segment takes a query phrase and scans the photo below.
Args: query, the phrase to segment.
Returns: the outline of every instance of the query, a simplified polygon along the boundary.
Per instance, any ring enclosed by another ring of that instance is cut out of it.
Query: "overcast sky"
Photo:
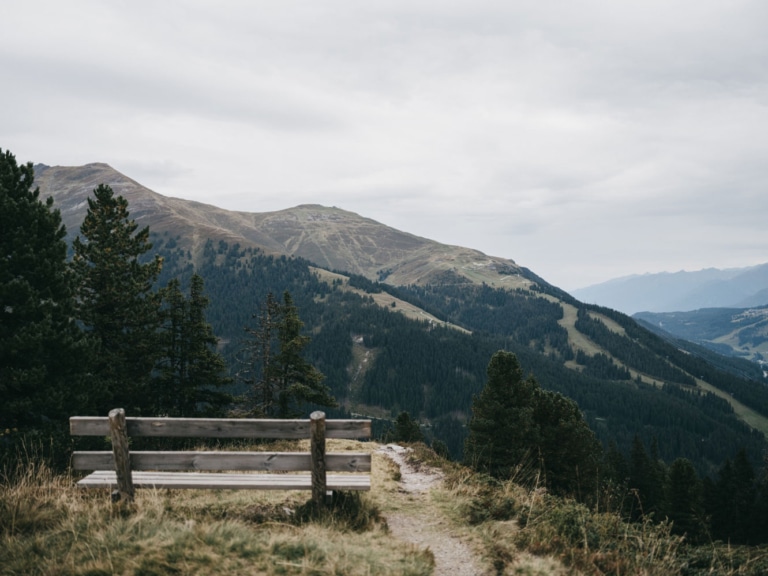
[[[559,287],[573,289],[632,273],[739,267],[768,262],[768,2],[735,0],[335,1],[139,1],[28,0],[5,4],[0,22],[0,148],[13,152],[19,161],[61,166],[105,162],[160,194],[199,200],[230,209],[265,212],[311,203],[340,207],[414,234],[512,259]]]

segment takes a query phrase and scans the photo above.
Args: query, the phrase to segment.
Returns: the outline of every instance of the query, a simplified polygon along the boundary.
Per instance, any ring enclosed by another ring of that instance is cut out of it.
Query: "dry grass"
[[[597,512],[572,500],[555,497],[536,487],[535,470],[522,465],[516,479],[504,482],[473,473],[464,467],[448,463],[440,464],[439,458],[423,447],[415,456],[443,468],[446,474],[444,485],[432,493],[432,505],[452,522],[454,532],[472,545],[485,562],[498,574],[546,574],[696,576],[700,575],[753,576],[768,574],[768,549],[755,547],[731,547],[720,543],[702,546],[689,546],[682,537],[672,534],[670,524],[639,523],[629,524],[616,514]]]
[[[207,574],[425,575],[434,573],[433,553],[394,539],[386,528],[386,514],[406,511],[425,518],[441,517],[451,534],[472,547],[484,565],[497,574],[675,575],[755,575],[768,573],[768,550],[720,545],[690,547],[665,524],[627,524],[614,514],[596,512],[573,501],[557,498],[536,487],[535,471],[523,467],[517,482],[495,480],[441,459],[425,446],[417,444],[411,457],[423,465],[441,468],[446,478],[442,485],[423,497],[403,493],[398,484],[400,469],[382,454],[373,453],[372,492],[338,496],[328,512],[320,512],[307,504],[308,494],[300,492],[191,490],[187,491],[139,490],[135,504],[129,508],[114,507],[105,491],[75,489],[73,477],[53,474],[47,467],[30,459],[0,477],[0,575]],[[375,451],[377,444],[329,440],[328,451]]]
[[[135,504],[128,508],[113,507],[105,490],[82,491],[74,487],[74,480],[66,475],[53,475],[46,466],[28,462],[7,473],[0,484],[0,574],[93,575],[106,574],[234,574],[361,574],[430,574],[434,563],[430,554],[392,540],[374,503],[366,494],[338,497],[330,513],[319,513],[307,505],[308,493],[256,491],[138,491]]]

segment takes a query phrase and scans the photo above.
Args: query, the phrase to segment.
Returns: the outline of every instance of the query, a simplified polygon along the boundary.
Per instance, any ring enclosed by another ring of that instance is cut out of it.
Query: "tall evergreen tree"
[[[668,480],[666,485],[667,497],[666,515],[673,523],[673,529],[675,533],[687,535],[688,539],[695,542],[701,539],[707,532],[706,523],[704,519],[702,486],[691,461],[678,457],[669,468]]]
[[[732,462],[728,459],[719,470],[717,481],[708,491],[706,502],[707,511],[711,516],[711,529],[713,538],[742,544],[756,541],[756,537],[760,532],[759,524],[762,519],[757,517],[758,501],[754,469],[748,459],[744,450],[740,450]]]
[[[523,378],[522,370],[516,356],[510,352],[497,351],[488,364],[486,385],[473,401],[471,419],[469,423],[469,435],[465,444],[465,459],[472,467],[497,477],[508,478],[531,456],[537,457],[536,451],[539,441],[539,434],[534,419],[534,402],[538,385],[532,377]]]
[[[330,390],[324,383],[324,375],[303,357],[303,351],[310,341],[310,337],[302,334],[303,323],[288,291],[283,294],[283,303],[278,302],[271,293],[267,295],[267,300],[260,313],[254,316],[258,321],[258,327],[244,329],[249,336],[245,342],[241,360],[246,367],[239,374],[241,382],[250,388],[251,407],[249,413],[259,416],[274,416],[286,418],[298,415],[301,406],[308,403],[321,406],[334,407],[338,405]]]
[[[324,375],[303,357],[304,350],[310,341],[310,337],[302,333],[303,324],[290,294],[286,291],[283,295],[283,301],[281,309],[282,317],[278,327],[279,352],[275,357],[278,379],[278,415],[283,419],[297,414],[298,407],[307,403],[321,406],[334,407],[338,405],[330,390],[324,383]]]
[[[204,292],[204,283],[201,276],[194,274],[191,279],[189,299],[182,293],[178,279],[173,279],[163,291],[164,306],[162,312],[164,323],[160,334],[161,358],[158,377],[153,383],[157,404],[156,413],[186,417],[219,413],[230,397],[220,391],[231,380],[225,375],[226,365],[222,357],[215,351],[218,341],[205,317],[205,311],[209,302]]]
[[[525,379],[516,356],[510,352],[498,351],[492,357],[487,369],[488,381],[480,394],[474,398],[468,436],[465,446],[465,458],[472,467],[498,477],[510,477],[516,469],[534,459],[548,486],[553,491],[582,498],[590,497],[597,482],[597,470],[601,455],[600,446],[575,403],[559,394],[541,389],[532,375]]]
[[[255,328],[247,326],[244,329],[246,336],[240,358],[242,366],[237,375],[239,382],[247,388],[250,406],[249,411],[250,416],[263,417],[276,415],[275,405],[277,394],[277,376],[275,364],[273,360],[278,325],[281,320],[281,311],[280,304],[270,291],[258,314],[252,315],[258,324]]]
[[[88,198],[88,210],[80,230],[82,237],[78,236],[73,243],[74,255],[72,266],[77,278],[77,291],[80,320],[97,342],[99,354],[95,369],[102,395],[99,411],[121,406],[130,414],[151,413],[154,406],[150,392],[150,378],[157,359],[160,296],[152,290],[163,261],[157,256],[142,260],[153,245],[149,242],[149,227],[138,230],[138,224],[129,218],[128,201],[120,195],[116,197],[109,186],[102,184],[93,191],[93,198]]]
[[[640,438],[635,435],[630,454],[630,466],[629,487],[636,496],[637,500],[629,501],[628,505],[632,507],[630,516],[634,519],[653,514],[657,515],[664,507],[664,487],[665,481],[663,468],[658,458],[649,456]],[[655,456],[658,452],[654,449],[651,454]]]
[[[538,428],[542,468],[546,475],[546,485],[555,492],[574,495],[583,500],[593,495],[598,482],[598,471],[602,449],[593,432],[588,426],[575,402],[557,393],[539,389],[535,401],[534,418]]]
[[[15,157],[10,152],[0,150],[0,431],[39,429],[54,421],[63,421],[76,410],[87,409],[86,391],[83,385],[88,346],[74,319],[71,276],[66,263],[65,228],[51,198],[44,202],[39,199],[39,189],[33,189],[34,175],[32,164],[17,165]]]

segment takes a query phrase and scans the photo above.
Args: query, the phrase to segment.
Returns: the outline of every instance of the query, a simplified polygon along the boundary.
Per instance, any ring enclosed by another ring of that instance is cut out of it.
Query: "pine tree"
[[[535,401],[534,418],[539,431],[539,445],[542,469],[545,473],[546,484],[553,492],[577,496],[581,500],[592,496],[597,485],[601,448],[594,434],[585,421],[576,403],[560,394],[539,389]]]
[[[510,352],[498,351],[492,357],[487,370],[488,382],[479,395],[474,398],[468,436],[465,446],[465,459],[472,467],[497,477],[508,478],[518,469],[534,463],[546,482],[547,487],[553,491],[582,498],[590,497],[597,482],[597,471],[601,456],[600,446],[575,403],[562,395],[541,389],[533,376],[524,379],[517,357]]]
[[[129,220],[128,201],[121,196],[115,197],[111,187],[101,184],[94,191],[94,197],[88,199],[88,211],[80,229],[83,239],[79,235],[73,243],[74,255],[72,266],[77,278],[77,291],[80,320],[97,342],[99,355],[94,369],[103,397],[98,410],[105,411],[115,407],[122,407],[130,414],[151,413],[154,406],[150,392],[150,378],[157,359],[160,297],[152,288],[163,264],[158,255],[145,262],[141,260],[151,248],[148,226],[140,230],[134,220]]]
[[[741,544],[753,542],[760,531],[759,524],[761,519],[756,517],[756,510],[758,506],[758,496],[754,469],[748,459],[744,450],[740,450],[732,463],[728,459],[718,471],[718,479],[707,495],[707,512],[711,514],[712,537]]]
[[[395,428],[386,435],[385,442],[424,442],[424,437],[418,422],[414,421],[407,411],[402,411],[397,417],[395,423]]]
[[[87,409],[86,391],[83,385],[89,349],[83,334],[74,321],[71,277],[66,262],[65,228],[51,198],[44,202],[39,199],[39,189],[34,188],[34,171],[31,163],[19,166],[10,151],[0,151],[0,432],[48,428],[50,422],[62,422],[77,409]]]
[[[163,291],[164,306],[162,316],[164,322],[160,337],[162,356],[159,368],[160,376],[153,383],[157,404],[156,413],[186,417],[217,414],[229,400],[229,396],[217,390],[231,382],[224,374],[227,365],[215,349],[218,341],[205,317],[205,311],[209,302],[204,293],[204,283],[202,277],[194,273],[190,283],[190,295],[187,299],[181,291],[178,279],[172,279]]]
[[[652,452],[652,458],[648,455],[642,442],[639,437],[635,436],[632,445],[630,457],[630,466],[629,487],[634,493],[639,501],[632,501],[628,504],[632,506],[631,517],[638,520],[641,516],[656,515],[663,509],[664,501],[664,471],[658,459],[656,448]]]
[[[524,379],[517,357],[510,352],[498,351],[492,356],[487,369],[488,380],[484,388],[473,400],[472,415],[469,425],[469,435],[465,444],[465,460],[473,467],[496,477],[509,478],[516,468],[524,464],[532,457],[538,457],[536,451],[539,441],[539,432],[534,420],[534,402],[538,385],[533,378]]]
[[[327,386],[323,383],[324,375],[303,357],[304,350],[310,341],[310,337],[302,334],[303,322],[299,319],[298,308],[294,305],[291,295],[286,291],[283,295],[281,311],[282,316],[278,328],[279,352],[275,357],[278,377],[278,416],[284,419],[297,414],[298,407],[307,403],[321,406],[334,407],[338,405]]]
[[[238,373],[239,381],[250,388],[249,394],[252,406],[248,412],[252,415],[286,418],[298,415],[301,405],[308,403],[320,406],[334,407],[338,405],[327,386],[323,383],[324,375],[303,357],[304,348],[309,344],[311,338],[301,333],[303,326],[290,294],[286,291],[280,304],[270,292],[259,314],[254,316],[258,322],[258,327],[244,329],[249,336],[245,341],[240,361],[246,366]]]
[[[248,412],[250,416],[263,417],[275,415],[275,403],[277,395],[277,373],[273,358],[274,354],[273,350],[276,345],[276,336],[281,314],[280,304],[270,291],[258,314],[254,314],[253,318],[257,321],[257,328],[245,327],[244,331],[247,335],[241,352],[240,361],[244,367],[238,372],[237,377],[241,384],[247,388],[251,407]]]
[[[678,534],[687,535],[688,539],[695,542],[702,538],[706,533],[706,524],[704,520],[702,486],[693,465],[689,460],[682,458],[677,458],[670,467],[666,489],[667,493],[667,516],[673,523],[673,532]]]

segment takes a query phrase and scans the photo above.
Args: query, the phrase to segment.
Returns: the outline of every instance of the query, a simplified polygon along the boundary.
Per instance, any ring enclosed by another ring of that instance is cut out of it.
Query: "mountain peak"
[[[53,197],[71,237],[75,235],[85,215],[88,197],[99,184],[109,184],[116,193],[128,199],[131,216],[157,234],[170,235],[194,256],[200,254],[207,238],[259,249],[269,254],[301,257],[322,268],[359,274],[373,280],[383,280],[394,285],[437,283],[484,283],[498,287],[517,288],[533,284],[513,260],[489,256],[477,250],[444,244],[392,228],[374,220],[335,206],[329,207],[315,202],[273,212],[259,213],[228,211],[209,204],[163,196],[150,190],[104,163],[97,162],[78,167],[45,167],[36,172],[36,179],[43,195]]]

